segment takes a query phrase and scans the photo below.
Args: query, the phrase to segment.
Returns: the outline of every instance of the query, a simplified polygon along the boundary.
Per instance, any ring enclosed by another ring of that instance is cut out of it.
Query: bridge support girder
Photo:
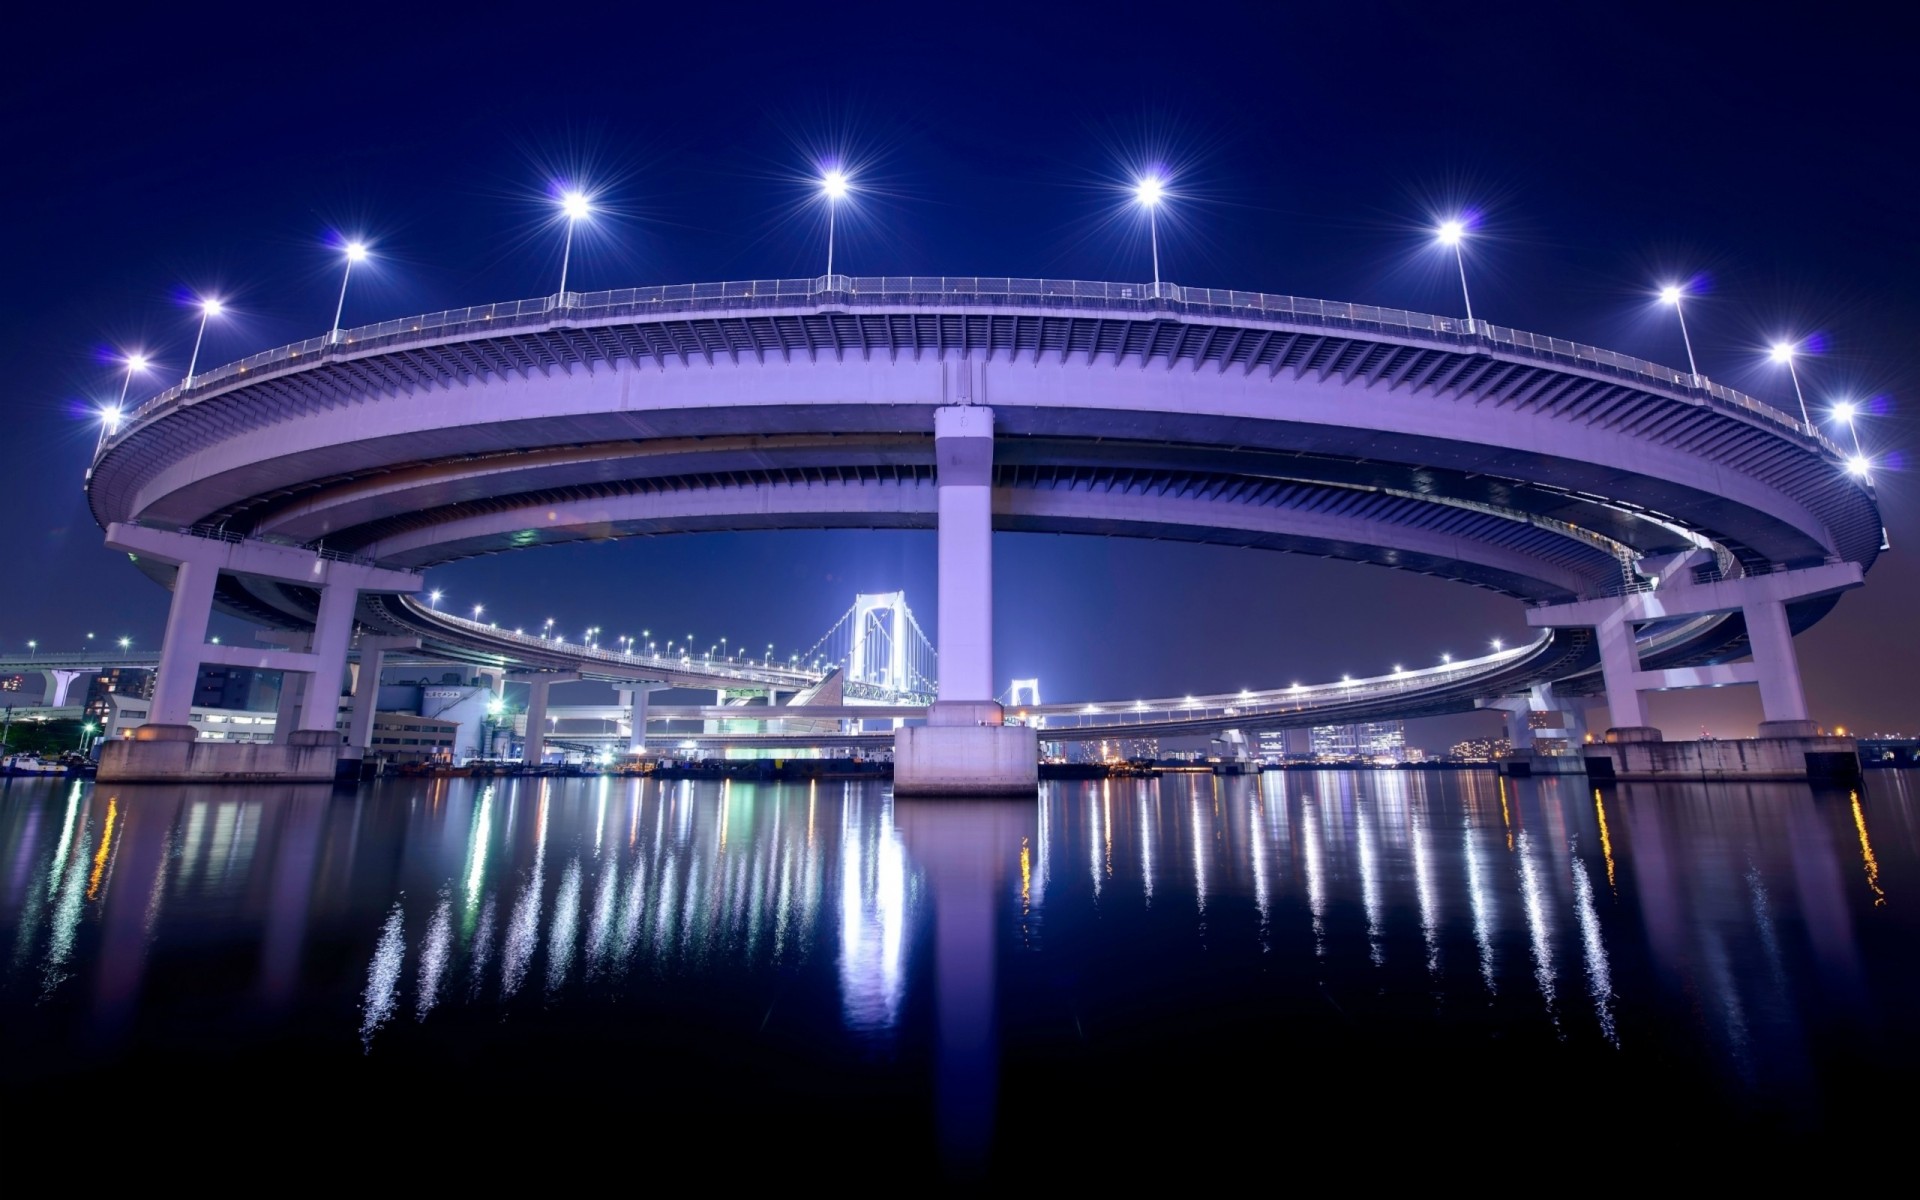
[[[1788,603],[1830,595],[1862,585],[1864,572],[1858,563],[1832,562],[1818,566],[1702,583],[1685,582],[1686,574],[1663,562],[1642,573],[1662,579],[1661,585],[1648,592],[1530,608],[1528,625],[1547,628],[1590,627],[1596,632],[1611,722],[1606,741],[1620,743],[1661,741],[1664,733],[1649,723],[1643,694],[1650,691],[1744,683],[1759,684],[1763,714],[1758,733],[1763,737],[1810,737],[1819,732],[1809,715],[1786,611]],[[1752,663],[1660,670],[1642,670],[1635,640],[1635,626],[1661,620],[1736,612],[1742,613],[1749,635]]]
[[[359,594],[364,591],[390,593],[416,592],[422,583],[418,574],[341,561],[302,549],[259,542],[233,542],[116,523],[107,529],[107,547],[175,566],[175,580],[147,723],[131,739],[103,746],[99,776],[102,781],[166,780],[243,781],[333,778],[343,744],[335,723]],[[320,597],[311,635],[294,635],[298,649],[277,650],[208,645],[206,637],[220,574],[261,576],[313,588]],[[250,743],[198,743],[190,718],[199,665],[209,661],[283,671],[282,714],[273,748]],[[288,711],[296,691],[304,692],[297,717]],[[284,676],[305,677],[305,688],[288,687]]]

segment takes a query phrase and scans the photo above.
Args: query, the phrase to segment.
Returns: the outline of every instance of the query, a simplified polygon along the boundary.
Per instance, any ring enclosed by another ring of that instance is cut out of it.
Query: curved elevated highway
[[[821,527],[940,528],[944,567],[963,492],[993,529],[1165,538],[1328,556],[1455,579],[1548,609],[1662,589],[1664,594],[1845,565],[1856,584],[1883,544],[1871,483],[1849,473],[1841,450],[1790,415],[1698,377],[1610,352],[1491,325],[1359,305],[1198,288],[1044,280],[832,277],[569,294],[391,321],[264,353],[207,373],[140,406],[103,440],[87,480],[93,514],[104,527],[213,528],[252,540],[325,549],[393,572],[564,542],[721,530]],[[1614,677],[1727,663],[1749,652],[1757,603],[1637,607]],[[942,569],[941,699],[977,703],[991,697],[990,617],[953,618],[980,595]],[[323,608],[316,589],[224,567],[211,602],[286,627],[312,626]],[[441,653],[593,674],[594,666],[428,621]],[[1768,644],[1820,618],[1848,581],[1769,587]],[[1534,676],[1485,680],[1503,690],[1549,678],[1597,691],[1603,646],[1562,638]],[[371,584],[355,615],[369,633],[422,635],[422,609],[382,599]],[[954,549],[984,563],[983,544]]]

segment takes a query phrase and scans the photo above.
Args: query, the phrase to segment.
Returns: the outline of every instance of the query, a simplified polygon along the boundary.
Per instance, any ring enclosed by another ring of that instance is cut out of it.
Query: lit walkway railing
[[[409,597],[399,597],[400,605],[408,616],[447,628],[461,636],[471,650],[485,650],[487,642],[503,643],[549,657],[562,657],[583,665],[596,665],[641,679],[650,671],[658,674],[798,688],[810,686],[824,678],[824,673],[807,670],[754,665],[744,662],[714,662],[710,657],[631,654],[501,628],[495,625],[426,607]]]
[[[667,315],[906,306],[1020,308],[1161,313],[1252,319],[1437,340],[1454,345],[1485,345],[1534,358],[1599,370],[1687,394],[1759,418],[1844,458],[1839,447],[1818,433],[1809,434],[1796,416],[1704,378],[1628,355],[1493,324],[1385,307],[1236,290],[1033,278],[916,276],[834,277],[669,285],[559,295],[435,312],[366,325],[272,349],[195,375],[190,386],[171,387],[132,409],[100,446],[95,458],[147,420],[235,381],[266,376],[338,357],[473,334],[494,333]]]

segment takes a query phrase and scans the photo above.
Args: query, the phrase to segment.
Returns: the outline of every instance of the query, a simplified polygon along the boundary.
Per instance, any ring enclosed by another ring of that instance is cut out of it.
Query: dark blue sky
[[[183,293],[216,290],[237,312],[209,333],[205,364],[325,331],[339,279],[329,237],[365,235],[379,257],[353,284],[347,322],[554,291],[560,244],[543,196],[555,178],[580,178],[608,208],[574,252],[574,287],[819,274],[825,234],[804,182],[819,156],[844,153],[863,188],[839,227],[840,271],[1146,279],[1147,241],[1115,186],[1140,165],[1164,165],[1178,194],[1162,227],[1162,271],[1169,280],[1456,312],[1457,282],[1426,240],[1429,217],[1465,205],[1483,220],[1468,262],[1479,316],[1670,362],[1685,361],[1669,312],[1646,302],[1652,283],[1688,274],[1707,290],[1688,312],[1704,372],[1782,404],[1787,384],[1759,353],[1777,335],[1818,335],[1826,351],[1804,368],[1811,393],[1887,397],[1865,434],[1883,452],[1913,446],[1916,380],[1915,87],[1903,37],[1870,6],[1013,5],[649,6],[576,3],[564,6],[171,7],[112,14],[35,6],[2,83],[10,175],[6,358],[12,369],[0,641],[76,646],[87,630],[156,641],[166,597],[102,547],[79,490],[94,430],[84,411],[116,391],[112,349],[147,348],[169,382],[183,372],[194,324]],[[1524,633],[1518,603],[1390,571],[1244,551],[1005,534],[998,543],[999,678],[1039,674],[1052,698],[1170,693],[1374,672]],[[930,535],[805,533],[626,542],[475,561],[434,572],[435,585],[512,623],[664,629],[801,650],[862,590],[907,589],[924,621],[934,617]],[[1904,549],[1915,505],[1911,473],[1878,476],[1895,551],[1800,647],[1816,716],[1850,725],[1920,728],[1914,618],[1920,575]],[[1751,688],[1657,700],[1668,732],[1748,732],[1759,711]]]

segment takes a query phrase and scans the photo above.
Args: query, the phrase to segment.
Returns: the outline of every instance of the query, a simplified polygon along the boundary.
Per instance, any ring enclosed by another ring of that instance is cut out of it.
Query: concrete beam
[[[1750,662],[1635,672],[1634,686],[1641,691],[1658,690],[1676,690],[1719,687],[1740,684],[1752,684],[1760,682],[1760,668],[1755,664]]]
[[[361,591],[389,594],[409,594],[421,590],[424,581],[417,572],[391,569],[325,558],[308,549],[255,541],[230,542],[140,526],[115,523],[108,526],[106,541],[108,548],[178,566],[190,562],[206,565],[222,572],[258,576],[317,588],[346,583]]]
[[[1529,626],[1541,628],[1598,627],[1607,622],[1643,623],[1657,620],[1732,612],[1763,603],[1785,603],[1833,594],[1863,585],[1865,575],[1859,563],[1845,562],[1697,584],[1673,581],[1653,591],[1529,608],[1526,615]]]

